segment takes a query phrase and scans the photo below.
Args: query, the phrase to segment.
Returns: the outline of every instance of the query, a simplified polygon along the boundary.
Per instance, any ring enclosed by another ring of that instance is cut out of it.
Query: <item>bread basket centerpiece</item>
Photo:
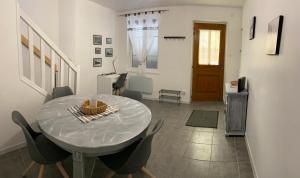
[[[86,115],[95,115],[100,114],[106,111],[106,110],[108,106],[104,102],[100,101],[95,101],[85,100],[80,108],[80,111]]]

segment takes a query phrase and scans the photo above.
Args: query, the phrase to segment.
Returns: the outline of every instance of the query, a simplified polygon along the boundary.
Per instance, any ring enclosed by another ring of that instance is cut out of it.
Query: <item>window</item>
[[[199,35],[199,62],[198,60],[199,65],[219,65],[220,44],[220,30],[205,30],[201,29]]]
[[[158,51],[158,29],[157,31],[157,35],[153,36],[152,38],[152,42],[148,51],[147,57],[146,60],[146,68],[151,69],[157,69],[158,65],[157,67]]]
[[[158,18],[156,14],[150,14],[146,15],[127,16],[127,24],[128,42],[129,42],[128,46],[130,51],[132,62],[130,67],[136,68],[140,67],[148,69],[158,69],[158,40],[159,22]]]

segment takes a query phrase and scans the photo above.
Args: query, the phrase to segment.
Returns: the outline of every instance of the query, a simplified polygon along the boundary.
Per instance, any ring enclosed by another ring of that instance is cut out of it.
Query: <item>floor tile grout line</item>
[[[239,178],[241,178],[240,168],[239,165],[240,167],[239,162],[237,150],[237,140],[235,137],[234,141],[235,139],[235,151],[237,163],[238,172],[239,176]]]
[[[211,165],[213,151],[213,145],[214,141],[213,143],[214,139],[214,131],[212,137],[211,151],[210,159],[210,163]]]
[[[237,166],[238,170],[239,178],[241,178],[240,168],[239,165],[240,167],[239,162],[238,156],[236,151],[237,162]]]
[[[24,156],[22,153],[21,149],[20,148],[19,153],[21,158],[24,168],[26,168],[25,160],[23,156]]]

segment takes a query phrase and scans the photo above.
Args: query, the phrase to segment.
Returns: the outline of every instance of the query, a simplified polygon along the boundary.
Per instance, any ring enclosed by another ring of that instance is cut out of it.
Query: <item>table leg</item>
[[[73,178],[88,178],[86,177],[85,164],[85,157],[83,153],[79,152],[73,152]]]
[[[93,173],[94,168],[96,159],[98,158],[94,157],[87,157],[84,153],[78,152],[73,152],[73,178],[91,178]]]

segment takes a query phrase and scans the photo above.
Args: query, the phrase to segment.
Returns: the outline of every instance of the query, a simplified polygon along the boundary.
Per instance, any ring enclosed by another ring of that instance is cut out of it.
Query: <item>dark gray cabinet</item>
[[[248,92],[238,92],[240,93],[234,92],[230,92],[226,91],[226,100],[225,98],[226,109],[225,113],[226,117],[225,119],[226,123],[226,130],[225,134],[226,136],[237,135],[241,135],[241,136],[245,135],[246,127],[247,107],[248,96]]]

